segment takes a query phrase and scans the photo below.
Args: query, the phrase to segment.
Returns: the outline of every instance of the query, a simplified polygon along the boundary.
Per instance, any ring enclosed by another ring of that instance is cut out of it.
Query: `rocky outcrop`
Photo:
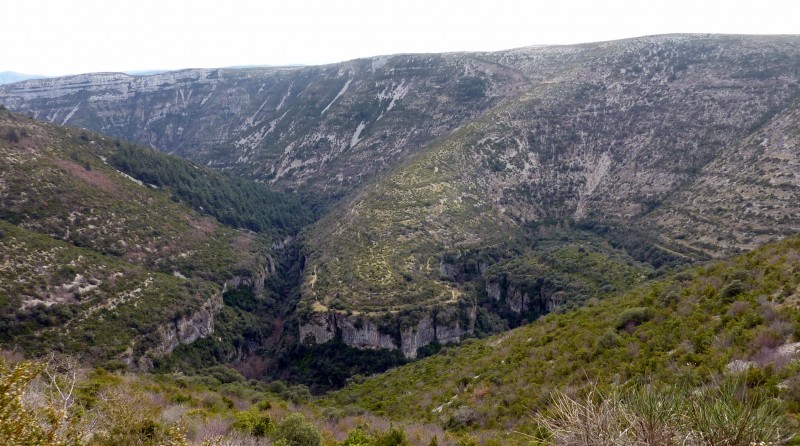
[[[226,282],[223,289],[223,293],[229,289],[235,288],[242,285],[251,288],[256,296],[263,296],[265,281],[276,272],[276,265],[275,261],[271,255],[267,254],[265,264],[253,275],[239,275],[235,276]]]
[[[221,292],[208,300],[198,309],[190,314],[180,318],[173,322],[160,327],[158,333],[160,341],[156,346],[148,350],[146,354],[138,358],[133,357],[132,350],[127,351],[123,361],[131,365],[135,365],[138,369],[145,370],[152,368],[150,357],[162,357],[169,354],[180,345],[191,344],[197,340],[213,334],[215,316],[222,306]]]
[[[333,312],[314,312],[308,320],[300,325],[300,341],[309,344],[322,344],[339,336],[345,344],[356,348],[400,350],[406,359],[415,359],[419,349],[434,342],[442,344],[451,344],[460,342],[465,335],[472,333],[475,316],[475,311],[469,312],[467,329],[463,327],[456,307],[434,310],[419,318],[413,326],[401,328],[396,333],[385,333],[380,327],[387,325],[394,325],[390,315],[377,318]]]
[[[504,301],[513,313],[520,314],[529,310],[531,300],[527,292],[518,289],[511,285],[503,288],[499,282],[493,281],[487,281],[486,286],[486,293],[492,298],[497,301]]]
[[[538,287],[540,292],[532,294],[522,286],[511,283],[501,284],[501,282],[496,280],[487,280],[485,287],[486,292],[492,300],[505,302],[510,310],[514,313],[521,314],[534,308],[543,313],[547,313],[551,312],[564,302],[565,297],[563,292],[549,289],[543,286]]]

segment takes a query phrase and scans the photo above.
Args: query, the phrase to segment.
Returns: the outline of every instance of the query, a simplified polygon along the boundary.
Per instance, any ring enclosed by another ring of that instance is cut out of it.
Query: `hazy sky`
[[[531,45],[579,43],[675,32],[766,34],[800,34],[800,0],[719,1],[701,0],[626,1],[622,0],[559,0],[549,1],[515,0],[446,1],[430,0],[289,0],[283,1],[205,0],[3,0],[0,30],[0,71],[9,70],[32,74],[56,75],[98,71],[121,71],[243,65],[320,64],[382,54],[471,50],[497,50]]]

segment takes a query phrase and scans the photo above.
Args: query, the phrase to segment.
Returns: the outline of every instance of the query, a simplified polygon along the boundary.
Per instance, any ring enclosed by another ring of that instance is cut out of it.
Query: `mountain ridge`
[[[393,345],[400,349],[404,338],[434,340],[438,328],[448,342],[469,335],[477,321],[485,272],[459,272],[451,261],[486,263],[484,251],[506,244],[492,262],[510,262],[517,253],[504,237],[522,240],[528,224],[582,225],[594,223],[646,233],[648,256],[694,259],[724,256],[791,234],[798,193],[797,160],[795,137],[780,137],[797,128],[797,100],[800,95],[800,36],[661,35],[626,40],[566,46],[529,47],[496,52],[382,56],[322,66],[285,69],[190,70],[117,83],[116,76],[83,77],[87,84],[59,91],[63,81],[35,81],[0,89],[0,100],[44,118],[107,131],[287,190],[299,190],[331,213],[304,232],[305,270],[299,314],[311,323],[301,324],[299,337],[326,341],[346,327],[348,339],[362,347]],[[358,328],[363,321],[346,312],[388,316],[367,321],[367,333]],[[751,153],[751,163],[743,165],[736,153]],[[754,160],[769,166],[770,172],[751,168]],[[446,324],[439,325],[435,316],[441,311]]]

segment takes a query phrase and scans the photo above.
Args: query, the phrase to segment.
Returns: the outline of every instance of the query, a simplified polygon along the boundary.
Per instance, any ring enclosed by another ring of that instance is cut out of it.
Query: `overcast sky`
[[[558,0],[550,1],[516,0],[445,1],[429,0],[289,0],[285,1],[199,0],[3,0],[0,30],[0,72],[8,70],[31,74],[58,75],[100,71],[121,71],[252,65],[321,64],[383,54],[475,50],[497,50],[531,45],[580,43],[655,34],[685,32],[759,34],[800,34],[800,0],[719,1],[703,0],[626,1],[620,0]]]

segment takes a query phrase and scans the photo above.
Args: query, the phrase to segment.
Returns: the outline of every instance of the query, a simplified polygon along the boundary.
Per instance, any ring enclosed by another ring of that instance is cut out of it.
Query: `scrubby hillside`
[[[71,215],[63,209],[8,200],[11,223],[138,263],[160,272],[215,282],[251,285],[257,294],[264,280],[251,280],[253,268],[232,251],[263,255],[261,238],[241,228],[283,237],[313,219],[299,204],[267,191],[265,184],[288,190],[300,190],[327,214],[301,232],[292,250],[291,283],[282,279],[272,293],[300,298],[296,313],[290,304],[276,336],[289,350],[299,342],[307,344],[290,354],[283,348],[279,361],[306,364],[291,375],[326,381],[310,369],[330,358],[357,358],[338,351],[343,346],[397,351],[381,357],[413,359],[475,335],[483,336],[608,297],[683,264],[730,256],[797,233],[800,196],[800,155],[797,136],[800,125],[800,39],[796,36],[667,35],[580,45],[524,48],[500,52],[376,57],[325,66],[231,70],[193,70],[138,77],[109,73],[30,81],[0,88],[0,99],[10,107],[53,122],[101,130],[261,181],[258,185],[122,144],[101,162],[78,155],[59,161],[57,170],[102,186],[104,169],[122,170],[157,188],[140,186],[148,194],[191,206],[198,214],[178,218],[128,199],[118,213],[106,198]],[[118,229],[89,220],[93,208],[117,216],[142,215],[172,230],[132,225],[121,240]],[[339,385],[357,366],[337,364],[334,375],[316,389]],[[208,344],[180,359],[188,363],[226,350]],[[242,309],[255,308],[247,291],[233,290],[228,298]],[[91,150],[115,144],[81,139],[79,129],[63,133]],[[196,237],[213,239],[217,245],[193,249]],[[238,232],[216,225],[217,221],[240,228]],[[255,322],[240,322],[228,334]],[[258,350],[259,343],[236,340]]]
[[[643,232],[650,249],[689,261],[727,255],[796,232],[800,185],[796,137],[800,70],[795,37],[773,38],[700,36],[664,36],[581,46],[516,51],[517,58],[498,58],[523,70],[529,77],[538,72],[543,76],[518,96],[495,107],[425,149],[420,155],[369,185],[322,219],[309,234],[310,253],[303,295],[312,312],[301,335],[321,342],[340,330],[355,333],[348,342],[380,346],[392,346],[381,327],[396,312],[414,308],[419,315],[407,324],[393,345],[412,355],[417,347],[433,341],[450,342],[472,331],[475,311],[469,287],[483,288],[487,283],[482,272],[452,281],[447,259],[487,250],[522,237],[527,223],[568,222],[614,227],[616,232]],[[554,73],[537,71],[540,59],[570,60],[569,68]],[[348,327],[355,322],[346,310],[377,316],[366,331]],[[494,262],[512,259],[517,254],[510,250]]]
[[[378,57],[316,67],[191,70],[144,76],[104,73],[33,81],[0,87],[0,101],[15,111],[32,113],[34,117],[54,123],[92,129],[216,167],[229,168],[285,189],[301,188],[317,196],[334,197],[353,190],[379,172],[393,167],[435,138],[454,129],[515,93],[528,80],[514,68],[487,60],[476,54],[432,54]],[[560,65],[554,60],[545,63]]]
[[[478,429],[521,430],[532,434],[531,414],[547,409],[558,392],[570,394],[590,383],[602,392],[627,383],[677,384],[696,388],[720,382],[722,376],[737,375],[751,388],[763,390],[782,401],[782,414],[794,416],[800,412],[800,383],[798,379],[800,352],[800,239],[795,237],[731,259],[694,267],[566,313],[548,315],[531,324],[500,335],[449,348],[436,355],[351,385],[325,398],[329,404],[358,406],[390,417],[438,422],[455,429]]]
[[[151,358],[165,355],[180,344],[189,343],[212,333],[216,314],[224,307],[222,292],[227,285],[248,284],[260,294],[264,279],[276,269],[270,245],[295,232],[312,217],[296,200],[272,192],[259,185],[248,185],[202,168],[93,133],[48,125],[0,109],[0,213],[2,232],[0,303],[2,307],[2,344],[7,347],[21,346],[31,356],[53,350],[84,353],[92,360],[120,359],[147,367]],[[270,226],[260,233],[225,226],[212,216],[255,229],[284,220],[286,224]],[[169,171],[170,178],[157,175]]]

